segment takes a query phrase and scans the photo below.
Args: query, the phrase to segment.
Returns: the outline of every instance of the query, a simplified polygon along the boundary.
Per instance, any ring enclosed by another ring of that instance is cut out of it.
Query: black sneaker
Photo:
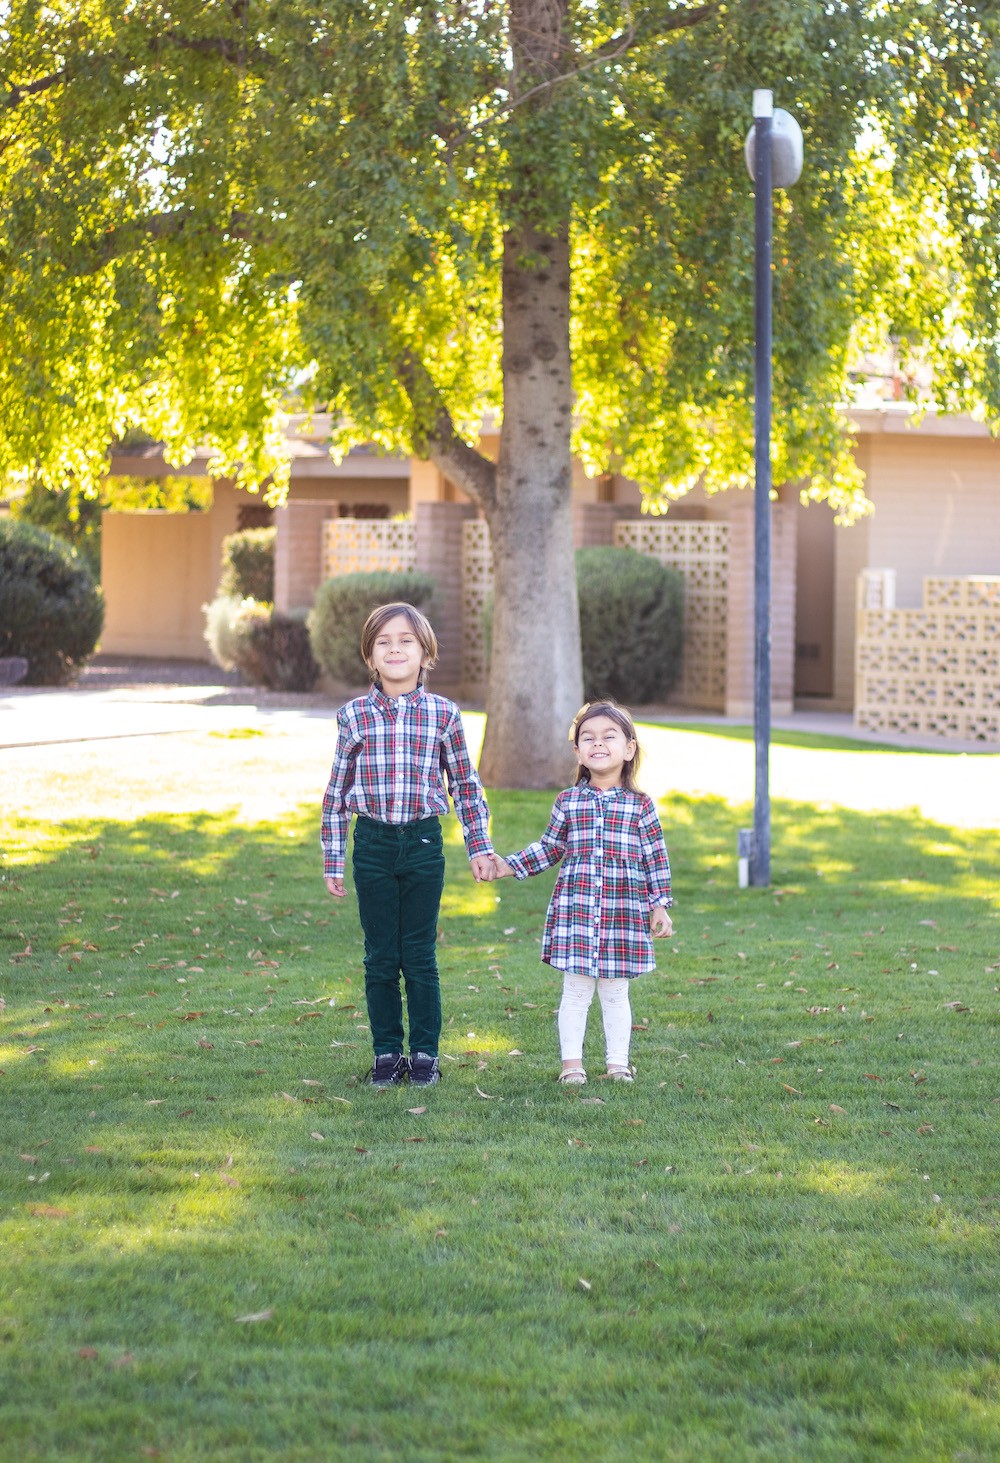
[[[366,1075],[366,1081],[375,1087],[384,1088],[402,1084],[407,1074],[407,1061],[401,1053],[377,1054],[373,1066]]]
[[[440,1075],[438,1058],[422,1052],[412,1054],[409,1060],[409,1073],[411,1085],[427,1086],[436,1084],[440,1079]]]

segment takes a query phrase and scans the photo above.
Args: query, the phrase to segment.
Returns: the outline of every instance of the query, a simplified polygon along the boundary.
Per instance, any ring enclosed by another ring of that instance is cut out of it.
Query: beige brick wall
[[[294,498],[275,510],[276,539],[275,544],[275,608],[285,613],[310,608],[322,577],[322,523],[336,513],[336,503],[328,499]]]
[[[729,506],[730,543],[729,554],[729,591],[727,637],[726,715],[737,717],[754,715],[754,502],[752,492],[730,492],[721,500]],[[794,694],[796,522],[797,502],[793,500],[771,504],[771,671],[772,715],[787,715],[792,711]]]

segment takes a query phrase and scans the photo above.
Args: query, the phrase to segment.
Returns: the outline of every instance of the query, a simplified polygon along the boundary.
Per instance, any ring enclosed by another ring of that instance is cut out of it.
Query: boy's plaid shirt
[[[470,761],[458,706],[446,698],[426,692],[423,687],[392,699],[374,685],[368,695],[348,702],[338,712],[338,738],[330,779],[323,799],[321,840],[324,857],[324,877],[342,879],[345,867],[347,837],[351,814],[359,814],[382,823],[398,825],[449,812],[449,791],[462,827],[469,858],[492,853],[488,830],[489,810],[480,780]]]

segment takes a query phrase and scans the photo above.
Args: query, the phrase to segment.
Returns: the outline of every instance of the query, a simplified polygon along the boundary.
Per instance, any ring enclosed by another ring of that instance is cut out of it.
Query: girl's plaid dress
[[[654,905],[672,905],[668,855],[654,803],[646,794],[619,787],[602,792],[585,781],[558,794],[547,829],[540,840],[519,852],[505,857],[518,880],[536,874],[563,860],[547,913],[540,958],[565,973],[608,978],[631,978],[656,968],[648,917]]]

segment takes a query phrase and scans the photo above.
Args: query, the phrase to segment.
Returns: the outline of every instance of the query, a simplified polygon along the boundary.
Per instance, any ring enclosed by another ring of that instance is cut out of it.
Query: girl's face
[[[390,618],[383,626],[376,637],[372,646],[370,666],[379,676],[385,693],[392,698],[416,689],[421,670],[425,665],[424,653],[419,639],[405,614],[399,614]]]
[[[577,734],[576,751],[578,763],[588,770],[592,783],[599,787],[608,788],[619,785],[623,766],[635,756],[637,742],[628,738],[617,723],[605,714],[586,719],[580,726]]]

